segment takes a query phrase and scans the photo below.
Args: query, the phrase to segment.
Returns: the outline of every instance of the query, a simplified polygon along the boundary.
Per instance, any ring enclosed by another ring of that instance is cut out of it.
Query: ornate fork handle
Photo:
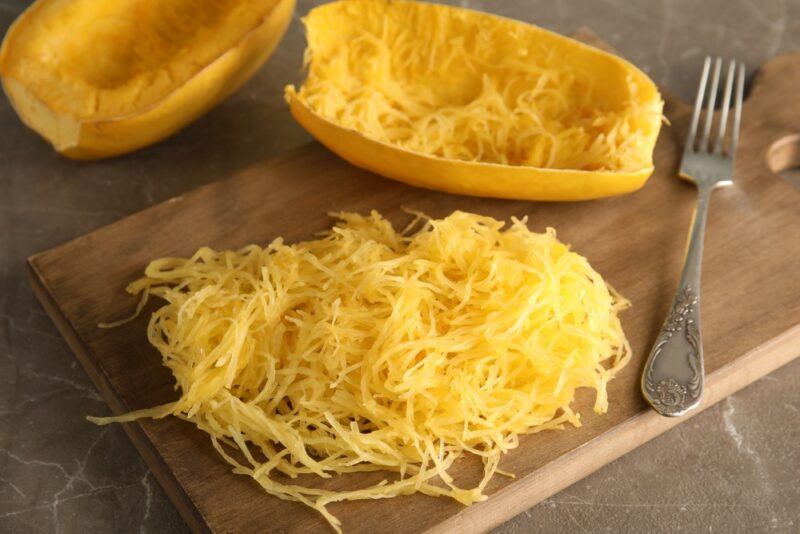
[[[700,286],[703,244],[711,186],[698,187],[698,198],[692,222],[684,266],[679,286],[669,314],[648,357],[642,377],[642,390],[645,398],[658,413],[667,416],[680,416],[700,403],[704,380],[703,357],[700,324]]]

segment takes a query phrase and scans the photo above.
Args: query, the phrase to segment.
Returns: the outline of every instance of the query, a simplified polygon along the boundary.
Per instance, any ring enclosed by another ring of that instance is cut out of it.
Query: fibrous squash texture
[[[418,215],[404,232],[398,232],[376,211],[368,216],[340,213],[338,224],[314,240],[287,245],[279,238],[264,248],[254,245],[235,251],[198,250],[191,258],[165,258],[153,261],[127,290],[164,301],[150,319],[147,336],[174,375],[180,396],[177,402],[115,418],[94,419],[102,423],[173,414],[192,422],[210,436],[214,446],[236,472],[253,477],[269,494],[305,503],[321,512],[337,530],[339,523],[326,507],[336,501],[387,497],[418,492],[434,496],[449,496],[466,505],[481,500],[503,454],[519,445],[519,435],[581,422],[570,406],[579,387],[595,390],[595,412],[607,411],[607,385],[631,355],[617,313],[628,303],[612,291],[584,258],[557,240],[555,232],[531,233],[524,220],[513,219],[510,226],[489,217],[461,212],[437,220]],[[324,490],[316,478],[361,471],[387,471],[386,481],[343,491]],[[450,472],[457,458],[474,455],[483,459],[485,476],[475,487],[462,487]]]
[[[587,60],[575,60],[569,47],[544,30],[498,17],[436,5],[378,0],[348,0],[312,11],[306,19],[308,42],[307,54],[308,76],[300,89],[287,88],[289,98],[296,96],[322,118],[378,141],[421,154],[451,159],[544,168],[595,171],[636,171],[652,166],[653,128],[657,133],[662,104],[658,97],[642,101],[637,81],[630,74],[608,98],[608,87],[619,74],[586,67]]]

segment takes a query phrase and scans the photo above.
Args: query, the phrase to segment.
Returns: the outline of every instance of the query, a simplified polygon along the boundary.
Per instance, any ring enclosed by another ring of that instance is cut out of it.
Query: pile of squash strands
[[[554,230],[533,234],[522,220],[513,219],[509,226],[491,218],[458,211],[439,221],[418,215],[406,231],[398,232],[376,211],[367,216],[341,212],[337,225],[315,239],[287,246],[279,237],[265,248],[253,245],[237,251],[198,250],[191,258],[164,258],[153,261],[127,291],[148,298],[155,297],[165,302],[151,317],[147,336],[175,377],[180,398],[173,403],[116,417],[91,419],[100,424],[174,415],[190,421],[209,435],[216,450],[239,473],[252,476],[268,494],[303,503],[319,511],[338,532],[339,522],[326,507],[341,500],[385,498],[417,492],[452,498],[466,505],[485,499],[484,489],[497,471],[502,454],[518,446],[520,434],[581,424],[570,406],[577,388],[594,388],[596,413],[608,409],[606,385],[631,357],[617,314],[628,303],[612,291],[584,258],[557,240]],[[395,473],[376,485],[335,492],[289,480],[309,474],[323,478],[360,471],[384,471]],[[466,454],[482,458],[484,478],[474,487],[460,487],[449,472],[455,461]]]

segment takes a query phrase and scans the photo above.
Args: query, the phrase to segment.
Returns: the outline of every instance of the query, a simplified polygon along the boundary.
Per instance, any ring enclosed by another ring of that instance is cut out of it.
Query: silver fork
[[[714,110],[723,61],[718,57],[714,63],[710,90],[706,92],[712,60],[707,56],[704,64],[689,131],[681,162],[680,177],[695,184],[698,190],[697,202],[691,225],[684,266],[679,285],[669,313],[645,364],[641,385],[644,397],[659,414],[667,416],[680,416],[699,404],[702,394],[704,380],[703,357],[699,313],[701,268],[704,235],[711,192],[717,187],[732,185],[732,176],[741,120],[744,80],[744,66],[731,60],[728,67],[716,140],[711,138]],[[725,147],[732,96],[735,100],[729,145]],[[705,119],[699,142],[697,140],[698,128],[706,94],[707,100]]]

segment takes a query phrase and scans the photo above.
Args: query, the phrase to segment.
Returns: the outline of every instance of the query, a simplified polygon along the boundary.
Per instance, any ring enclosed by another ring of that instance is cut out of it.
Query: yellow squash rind
[[[429,156],[408,151],[369,138],[354,130],[342,128],[315,113],[296,98],[290,98],[290,110],[295,119],[315,138],[346,161],[380,175],[415,186],[457,194],[508,199],[551,201],[574,201],[595,199],[632,192],[641,188],[654,170],[652,166],[635,172],[604,172],[537,168],[455,160]]]

